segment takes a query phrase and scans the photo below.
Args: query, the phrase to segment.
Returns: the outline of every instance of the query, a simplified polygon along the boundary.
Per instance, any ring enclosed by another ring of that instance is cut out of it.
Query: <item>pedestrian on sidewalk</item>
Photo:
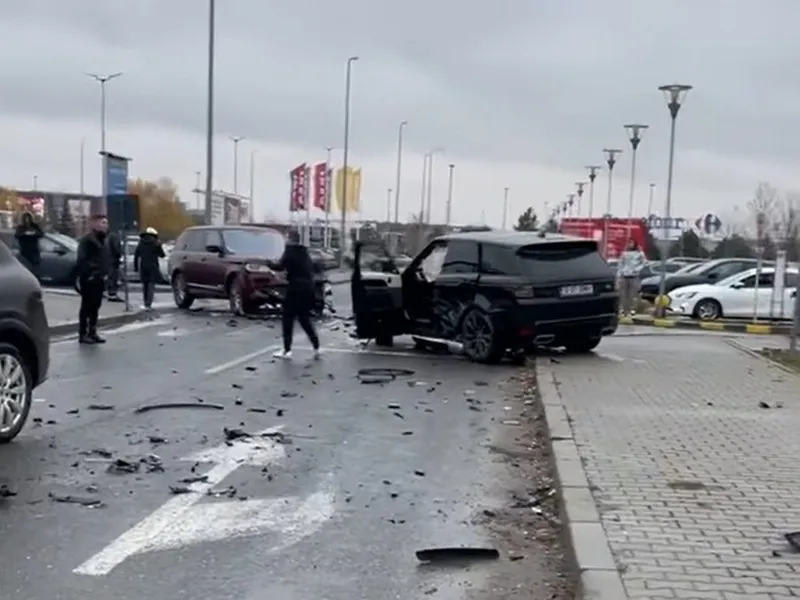
[[[275,353],[275,357],[285,359],[291,358],[291,353],[295,320],[297,320],[309,339],[314,350],[314,357],[319,359],[320,345],[318,336],[311,319],[315,298],[315,267],[306,246],[301,244],[299,233],[293,230],[289,232],[287,246],[277,266],[278,270],[285,271],[288,284],[282,307],[282,319],[283,349]]]
[[[125,302],[118,296],[120,272],[120,266],[123,255],[121,242],[118,234],[113,232],[107,234],[107,239],[109,266],[107,276],[107,288],[108,300],[111,302]]]
[[[159,259],[164,258],[165,254],[156,229],[152,227],[148,227],[140,234],[140,238],[134,253],[133,266],[134,272],[139,272],[142,289],[144,306],[146,310],[151,310],[153,302],[156,284],[160,278],[160,270]]]
[[[20,224],[16,227],[15,234],[19,249],[20,256],[25,266],[39,279],[40,275],[39,270],[41,256],[40,249],[40,240],[43,236],[43,232],[40,226],[35,220],[31,212],[23,212]]]
[[[624,316],[632,316],[636,311],[640,286],[640,273],[647,263],[646,257],[644,253],[638,246],[635,240],[631,239],[628,243],[626,250],[620,255],[618,265],[618,272],[619,290],[621,302],[621,314]]]
[[[107,239],[108,222],[105,215],[93,215],[90,220],[90,231],[80,239],[78,247],[77,269],[79,274],[81,301],[79,312],[79,344],[105,344],[105,340],[98,335],[97,328],[99,313],[102,302],[109,262]]]

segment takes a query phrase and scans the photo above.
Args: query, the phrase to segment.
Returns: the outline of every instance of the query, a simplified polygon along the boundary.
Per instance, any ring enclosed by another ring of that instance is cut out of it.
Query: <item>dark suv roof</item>
[[[269,228],[254,226],[244,224],[242,225],[204,225],[187,227],[184,232],[200,230],[249,230],[259,232],[269,231],[271,229]]]
[[[441,236],[435,239],[444,241],[455,240],[473,241],[481,243],[488,243],[517,248],[528,245],[566,241],[593,241],[574,236],[568,236],[560,234],[546,234],[543,238],[539,232],[531,231],[474,231],[470,232],[457,233]]]

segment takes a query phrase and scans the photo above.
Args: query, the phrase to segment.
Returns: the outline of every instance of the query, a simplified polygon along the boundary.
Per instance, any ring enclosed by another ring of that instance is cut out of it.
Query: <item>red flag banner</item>
[[[308,180],[308,172],[307,165],[304,163],[290,171],[290,180],[291,184],[290,191],[290,212],[295,212],[305,210],[306,208]]]
[[[323,210],[326,208],[327,190],[327,185],[328,181],[327,176],[327,163],[319,163],[314,166],[313,172],[314,186],[313,207]]]

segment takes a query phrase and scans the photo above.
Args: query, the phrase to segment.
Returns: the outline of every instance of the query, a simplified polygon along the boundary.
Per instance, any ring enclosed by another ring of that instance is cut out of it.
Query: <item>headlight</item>
[[[674,298],[686,300],[693,298],[698,293],[694,292],[684,292],[682,293],[676,293]]]
[[[272,269],[265,265],[259,264],[248,263],[244,265],[245,270],[249,273],[273,273]]]

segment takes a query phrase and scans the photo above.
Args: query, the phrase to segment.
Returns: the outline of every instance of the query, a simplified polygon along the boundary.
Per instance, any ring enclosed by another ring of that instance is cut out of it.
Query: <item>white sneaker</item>
[[[292,354],[291,351],[287,351],[282,349],[277,351],[273,353],[273,357],[286,360],[291,359]]]

